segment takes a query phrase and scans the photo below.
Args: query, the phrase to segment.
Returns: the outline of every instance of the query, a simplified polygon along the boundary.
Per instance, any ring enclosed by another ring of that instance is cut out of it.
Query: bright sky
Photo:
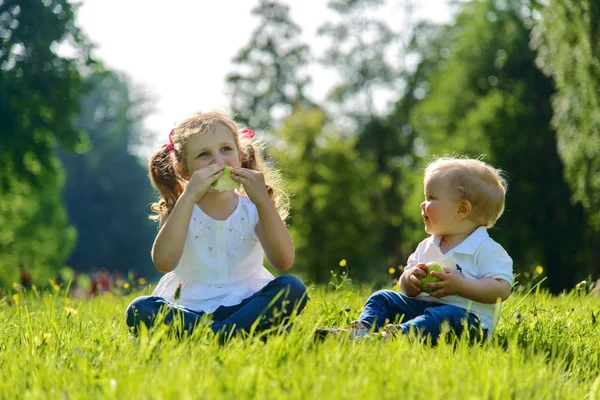
[[[171,0],[167,3],[154,0],[84,0],[77,17],[77,23],[96,45],[95,56],[111,69],[124,72],[133,80],[134,84],[143,86],[154,95],[156,112],[146,119],[146,128],[158,134],[154,147],[165,141],[169,132],[176,123],[195,111],[229,107],[229,101],[225,92],[225,76],[233,70],[231,59],[247,42],[258,21],[249,11],[259,4],[259,0]],[[291,4],[291,17],[303,30],[303,40],[310,45],[315,54],[327,43],[322,38],[316,39],[316,30],[331,14],[326,7],[326,0],[288,0],[286,4]],[[446,21],[451,17],[446,0],[417,0],[418,6],[415,15],[437,21]],[[309,93],[317,101],[323,99],[332,80],[331,71],[320,70],[311,71],[313,80]],[[386,19],[392,23],[403,20],[401,8],[392,7],[386,11]]]

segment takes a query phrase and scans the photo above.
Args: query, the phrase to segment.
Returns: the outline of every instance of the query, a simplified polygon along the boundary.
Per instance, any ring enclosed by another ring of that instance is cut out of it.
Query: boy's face
[[[456,234],[460,231],[459,222],[457,218],[460,202],[453,199],[447,183],[434,175],[425,181],[425,199],[421,204],[421,212],[424,223],[426,232],[433,235],[443,236]]]
[[[195,171],[213,164],[217,164],[222,163],[231,167],[241,167],[241,157],[232,132],[224,124],[218,123],[213,128],[204,133],[193,135],[188,138],[185,148],[185,167],[190,176]]]

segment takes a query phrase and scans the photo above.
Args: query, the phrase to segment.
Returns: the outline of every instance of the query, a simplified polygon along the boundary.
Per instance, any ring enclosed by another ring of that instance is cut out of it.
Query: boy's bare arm
[[[475,280],[464,278],[464,282],[461,289],[458,293],[460,296],[483,303],[488,304],[496,303],[498,298],[504,301],[510,296],[511,288],[509,283],[502,279],[483,278],[478,280]]]
[[[447,273],[432,272],[433,275],[441,279],[439,282],[429,283],[428,286],[436,289],[429,294],[434,297],[442,297],[453,294],[485,304],[491,304],[495,303],[499,297],[503,302],[510,296],[511,288],[510,284],[506,281],[502,279],[485,278],[479,279],[472,279],[464,277],[454,270],[443,268]]]

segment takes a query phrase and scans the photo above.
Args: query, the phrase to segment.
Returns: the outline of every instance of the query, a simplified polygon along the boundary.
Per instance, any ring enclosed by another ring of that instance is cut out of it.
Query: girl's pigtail
[[[257,170],[257,153],[259,150],[254,146],[252,142],[249,141],[245,141],[239,144],[242,146],[242,158],[241,167],[246,169]]]
[[[184,188],[183,180],[176,171],[171,148],[167,147],[163,147],[153,154],[149,161],[149,167],[151,183],[158,191],[160,195],[160,200],[152,204],[151,209],[158,214],[149,218],[156,220],[160,218],[160,214],[164,212],[170,214],[174,207],[177,200],[183,192]]]

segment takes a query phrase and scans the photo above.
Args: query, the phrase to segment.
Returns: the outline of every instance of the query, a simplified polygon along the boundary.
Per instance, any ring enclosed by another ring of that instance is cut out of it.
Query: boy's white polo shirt
[[[501,245],[494,241],[489,235],[486,228],[482,226],[478,228],[462,242],[444,255],[440,248],[441,236],[431,236],[420,243],[415,251],[408,259],[407,268],[415,267],[419,263],[438,262],[442,267],[459,271],[464,278],[475,279],[488,278],[505,280],[512,286],[514,282],[513,269],[513,262],[511,258]],[[481,322],[481,328],[486,329],[491,333],[495,323],[496,304],[485,304],[456,295],[450,295],[440,298],[433,297],[424,292],[415,297],[419,300],[454,305],[464,309],[478,316]],[[499,307],[496,312],[500,313]]]

